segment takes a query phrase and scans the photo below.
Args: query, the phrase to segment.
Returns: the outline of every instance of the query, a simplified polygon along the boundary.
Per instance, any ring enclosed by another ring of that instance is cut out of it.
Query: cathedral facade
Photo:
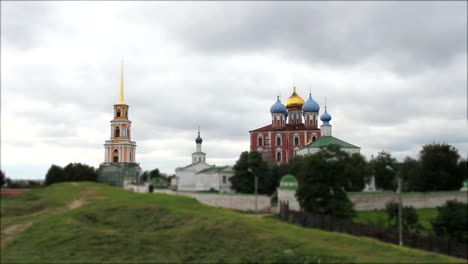
[[[276,102],[270,107],[271,119],[271,124],[249,131],[250,135],[250,151],[255,151],[262,154],[263,159],[280,164],[289,162],[289,160],[296,156],[296,152],[305,146],[318,140],[321,136],[321,130],[318,125],[320,106],[309,93],[309,97],[306,102],[298,95],[294,86],[292,95],[287,100],[285,106],[278,97]]]

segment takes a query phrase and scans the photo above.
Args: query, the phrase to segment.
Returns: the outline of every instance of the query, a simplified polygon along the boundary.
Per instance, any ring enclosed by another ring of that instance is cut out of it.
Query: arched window
[[[113,152],[113,162],[118,162],[118,151],[116,148]]]
[[[130,137],[130,128],[128,128],[127,131],[128,135],[127,133],[127,136]]]
[[[128,117],[128,109],[126,109],[125,117],[129,118]]]
[[[121,116],[121,112],[120,109],[117,109],[116,114],[117,117],[120,117]]]
[[[201,157],[199,157],[199,161],[201,161]]]
[[[299,137],[295,137],[294,140],[294,145],[297,146],[299,145]]]
[[[226,181],[226,176],[223,176],[222,179],[223,184],[226,184],[227,180]]]
[[[277,146],[281,146],[281,137],[277,137],[276,142],[276,144]]]
[[[258,145],[259,147],[263,146],[263,138],[261,137],[259,138],[258,139]]]
[[[115,137],[120,137],[120,128],[117,126],[116,125],[115,132]]]
[[[278,152],[277,155],[277,161],[280,162],[282,157],[281,156],[281,152]]]
[[[313,136],[312,138],[312,142],[315,142],[317,140],[316,136]]]

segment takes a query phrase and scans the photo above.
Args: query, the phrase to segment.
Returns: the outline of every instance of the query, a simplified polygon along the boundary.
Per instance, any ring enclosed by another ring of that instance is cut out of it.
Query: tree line
[[[45,181],[45,185],[49,185],[60,182],[93,181],[97,181],[97,173],[95,168],[81,163],[70,163],[63,168],[57,165],[51,165],[46,174]]]
[[[364,188],[365,184],[370,182],[371,176],[374,176],[376,188],[382,190],[396,190],[397,186],[396,173],[401,175],[403,182],[403,191],[425,192],[434,191],[444,191],[459,190],[464,180],[468,179],[468,165],[467,160],[462,158],[455,147],[447,144],[433,144],[423,145],[417,159],[406,157],[403,162],[397,162],[390,152],[384,151],[379,152],[377,156],[369,161],[361,154],[349,154],[343,151],[337,146],[330,146],[313,155],[305,156],[298,156],[290,160],[288,164],[274,164],[264,161],[259,152],[242,152],[234,167],[235,174],[230,178],[233,189],[241,193],[254,193],[254,175],[258,176],[258,193],[270,195],[274,193],[282,176],[286,174],[292,174],[296,176],[313,174],[313,181],[322,182],[326,184],[336,183],[347,191],[360,191]],[[388,170],[388,165],[394,170]],[[312,179],[303,179],[307,182]]]
[[[462,158],[455,147],[448,144],[428,144],[423,146],[417,159],[410,157],[406,157],[403,162],[398,163],[394,157],[388,152],[383,151],[379,153],[376,158],[371,159],[370,163],[372,171],[375,176],[376,187],[385,190],[395,190],[397,186],[396,179],[394,173],[385,168],[388,165],[396,169],[401,176],[403,181],[403,191],[425,192],[434,191],[447,191],[460,189],[464,180],[468,178],[468,165],[467,160]]]
[[[350,154],[341,150],[338,145],[330,145],[321,149],[317,153],[306,156],[298,156],[290,160],[288,164],[275,165],[263,160],[260,153],[254,152],[243,152],[233,168],[235,173],[230,179],[234,190],[241,193],[254,193],[254,176],[258,176],[258,193],[272,195],[278,186],[282,176],[286,174],[294,174],[298,181],[298,188],[296,195],[301,206],[305,210],[312,213],[327,214],[345,218],[350,218],[355,214],[346,192],[362,191],[366,183],[370,182],[371,176],[375,177],[376,187],[383,190],[395,190],[397,183],[396,177],[399,173],[403,179],[403,190],[423,192],[432,191],[444,191],[459,190],[467,177],[467,161],[461,158],[456,148],[447,144],[429,144],[422,147],[418,159],[406,158],[403,163],[398,163],[394,157],[388,152],[383,151],[369,161],[361,154]]]

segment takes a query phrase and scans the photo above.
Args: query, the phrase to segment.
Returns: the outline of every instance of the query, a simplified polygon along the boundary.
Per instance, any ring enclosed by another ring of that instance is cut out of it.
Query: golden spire
[[[122,59],[121,66],[121,76],[120,91],[120,95],[119,100],[117,104],[126,104],[124,100],[124,72],[123,61]]]

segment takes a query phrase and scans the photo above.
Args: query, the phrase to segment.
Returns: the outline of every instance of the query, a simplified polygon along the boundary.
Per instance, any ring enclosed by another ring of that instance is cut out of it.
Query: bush
[[[404,206],[402,214],[403,228],[406,231],[418,232],[423,229],[421,225],[420,225],[418,216],[416,211],[413,206]],[[398,202],[391,201],[386,204],[386,212],[388,216],[388,227],[394,228],[398,228]]]
[[[446,202],[443,206],[437,207],[438,214],[432,225],[434,231],[437,235],[449,237],[457,240],[463,243],[468,243],[468,213],[467,215],[468,208],[468,204],[460,202],[455,200],[451,200]]]

